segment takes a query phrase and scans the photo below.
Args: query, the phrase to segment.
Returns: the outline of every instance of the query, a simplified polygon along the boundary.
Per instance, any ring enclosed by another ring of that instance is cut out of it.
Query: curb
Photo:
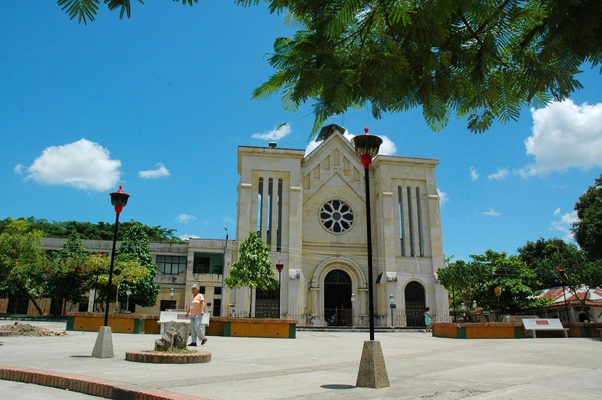
[[[29,383],[77,392],[110,399],[131,400],[209,400],[204,398],[171,392],[159,389],[139,390],[131,389],[127,383],[87,377],[81,375],[55,372],[28,368],[10,367],[0,367],[0,379],[25,383]]]
[[[137,351],[126,352],[125,360],[135,362],[167,364],[178,364],[201,363],[206,363],[211,361],[211,353],[207,352],[185,353],[180,354]]]

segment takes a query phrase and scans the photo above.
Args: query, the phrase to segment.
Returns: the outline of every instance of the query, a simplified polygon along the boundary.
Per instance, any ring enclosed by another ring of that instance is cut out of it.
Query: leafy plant
[[[273,279],[275,272],[272,267],[272,263],[269,257],[269,246],[264,243],[257,232],[251,232],[247,238],[239,245],[239,259],[233,263],[229,273],[225,280],[225,284],[230,288],[240,288],[244,286],[249,287],[249,316],[251,316],[252,304],[252,292],[254,288],[265,290],[273,289],[278,287],[278,282]]]

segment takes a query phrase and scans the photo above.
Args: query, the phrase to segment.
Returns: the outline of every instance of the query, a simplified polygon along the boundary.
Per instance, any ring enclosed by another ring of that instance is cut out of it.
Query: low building
[[[212,315],[217,316],[221,314],[223,278],[222,272],[224,263],[230,264],[232,255],[232,248],[236,246],[236,242],[216,239],[204,239],[192,238],[183,244],[160,242],[151,242],[149,247],[158,271],[154,281],[160,284],[157,304],[153,307],[141,307],[130,303],[130,311],[158,315],[161,310],[186,308],[192,297],[190,290],[190,286],[195,283],[200,286]],[[27,298],[0,299],[0,314],[37,314],[36,310]],[[94,240],[82,240],[82,245],[87,251],[94,252],[110,253],[112,249],[112,241]],[[50,299],[39,299],[38,303],[44,312],[48,314],[63,314],[62,305],[54,305]],[[42,247],[48,251],[59,251],[67,239],[53,238],[42,238]],[[66,304],[66,311],[90,311],[97,310],[94,303],[92,292],[88,304]],[[111,312],[126,305],[111,303]]]
[[[564,322],[587,322],[602,323],[602,287],[592,288],[581,287],[575,290],[565,287],[557,287],[545,290],[539,297],[553,300],[553,303],[542,308],[535,310],[538,315],[553,318],[557,318]]]

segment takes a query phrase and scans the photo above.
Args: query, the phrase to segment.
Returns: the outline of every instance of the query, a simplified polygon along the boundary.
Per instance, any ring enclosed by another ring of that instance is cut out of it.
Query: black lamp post
[[[358,135],[351,139],[351,143],[355,148],[356,153],[360,156],[360,160],[364,168],[365,172],[366,209],[367,237],[368,265],[368,285],[369,307],[370,340],[374,340],[374,317],[373,284],[372,251],[371,224],[370,189],[369,173],[369,169],[372,163],[373,158],[377,155],[379,148],[383,141],[380,137],[368,133],[368,128],[366,127],[363,135]]]
[[[372,163],[372,159],[377,155],[379,148],[383,141],[377,136],[368,134],[368,128],[366,127],[363,135],[358,135],[351,139],[351,143],[354,147],[356,152],[360,157],[361,164],[363,165],[365,172],[366,210],[367,244],[368,260],[368,286],[369,308],[370,340],[364,342],[356,386],[358,387],[381,388],[390,386],[380,342],[374,340],[374,301],[372,257],[371,218],[369,170]]]
[[[112,278],[114,266],[115,250],[118,230],[119,220],[119,216],[122,210],[126,205],[130,195],[122,191],[122,185],[120,185],[118,191],[110,193],[111,198],[111,202],[114,207],[116,214],[116,220],[114,229],[113,244],[111,256],[109,275],[106,304],[104,322],[104,326],[108,326],[108,318],[110,298],[110,291],[112,283]]]
[[[278,272],[279,276],[279,303],[278,301],[279,308],[278,306],[279,312],[279,319],[281,315],[281,275],[283,270],[284,264],[279,260],[276,264],[276,268]]]

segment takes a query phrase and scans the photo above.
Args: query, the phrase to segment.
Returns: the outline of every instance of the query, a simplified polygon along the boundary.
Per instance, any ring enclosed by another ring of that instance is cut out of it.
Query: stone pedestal
[[[379,341],[365,341],[363,347],[362,355],[356,383],[356,387],[375,388],[382,388],[390,386],[387,372],[381,346]]]
[[[164,351],[169,352],[172,348],[185,349],[187,345],[187,340],[190,333],[190,325],[186,323],[172,321],[165,323],[165,331],[161,338],[155,341],[155,351]]]
[[[98,334],[92,354],[92,357],[99,358],[114,358],[114,352],[113,348],[111,327],[107,326],[101,326]]]

